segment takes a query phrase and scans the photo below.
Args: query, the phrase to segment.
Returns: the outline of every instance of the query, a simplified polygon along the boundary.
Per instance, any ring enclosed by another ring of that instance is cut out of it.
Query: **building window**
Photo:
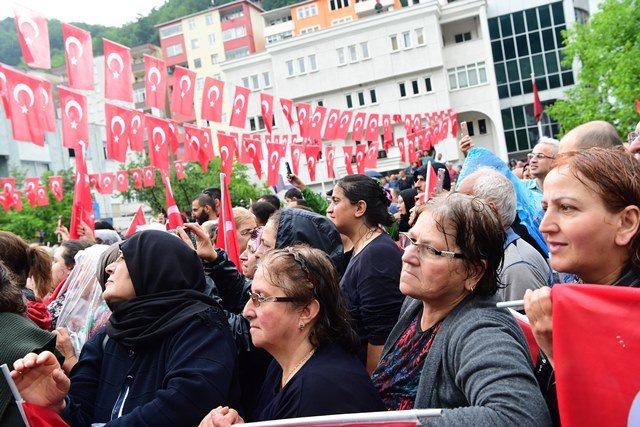
[[[377,97],[376,90],[374,89],[370,89],[369,94],[370,92],[370,97],[372,105],[377,103]]]
[[[470,136],[474,136],[475,134],[474,128],[473,121],[467,121],[466,124],[467,122],[468,135]]]
[[[398,40],[397,35],[391,35],[390,38],[391,46],[391,50],[394,51],[398,51],[399,47],[398,44]]]
[[[286,31],[284,32],[267,36],[266,39],[266,43],[269,44],[288,39],[293,37],[293,31]]]
[[[171,57],[176,56],[183,54],[183,47],[181,43],[176,44],[168,46],[167,45],[166,52],[167,57]]]
[[[345,53],[345,48],[343,47],[336,49],[337,53],[338,59],[338,65],[343,65],[347,63]]]
[[[287,72],[287,76],[290,77],[294,76],[295,74],[295,70],[293,60],[288,60],[287,62],[286,60]]]
[[[229,60],[237,59],[243,57],[247,56],[251,53],[248,46],[244,46],[236,49],[233,49],[226,51],[226,59]]]
[[[425,83],[425,89],[427,93],[430,92],[432,92],[432,85],[430,77],[428,77],[424,79]]]
[[[358,59],[357,54],[356,45],[350,45],[348,46],[349,60],[351,63],[356,62]]]
[[[402,82],[397,86],[399,86],[400,96],[402,98],[406,97],[407,96],[405,84],[406,83]]]
[[[365,105],[365,101],[364,92],[359,92],[357,93],[359,106],[363,106]]]
[[[236,27],[228,29],[222,32],[222,37],[223,41],[226,41],[235,39],[246,36],[246,27],[244,26],[238,26],[240,27]]]
[[[402,37],[404,45],[404,48],[407,49],[412,47],[411,34],[411,33],[407,31],[402,33]]]
[[[159,31],[159,35],[161,39],[167,38],[178,34],[182,33],[182,25],[181,23],[177,23],[160,29]]]
[[[458,43],[462,43],[466,41],[468,41],[472,39],[471,32],[467,32],[463,33],[457,34],[455,36],[455,42]]]
[[[424,29],[422,28],[417,28],[419,29],[415,29],[416,41],[417,46],[421,46],[425,44]]]
[[[199,46],[199,40],[197,39],[192,39],[191,42],[191,48],[193,49],[197,49]]]
[[[486,120],[484,119],[479,119],[478,122],[478,126],[479,134],[487,134]]]
[[[268,88],[271,87],[270,74],[269,72],[263,72],[262,74],[263,78],[264,88]]]
[[[351,16],[347,16],[345,17],[344,17],[337,19],[331,21],[331,26],[335,26],[340,24],[350,22],[352,21],[352,17]]]
[[[317,4],[313,3],[313,4],[303,6],[296,9],[297,13],[297,18],[300,19],[304,19],[318,14]]]
[[[242,86],[246,88],[250,88],[249,79],[249,77],[243,77],[241,81],[242,81]]]
[[[349,6],[349,0],[330,0],[330,8],[332,11],[335,10],[347,7]]]
[[[298,74],[306,74],[305,60],[304,57],[297,59],[298,69]]]
[[[143,89],[139,89],[134,91],[134,99],[135,103],[141,103],[145,102],[146,97],[145,96],[145,90]]]
[[[319,106],[324,106],[324,102],[321,98],[320,100],[317,100],[316,105]]]
[[[195,18],[192,18],[188,20],[188,26],[190,30],[193,30],[196,26]]]
[[[347,94],[346,97],[347,108],[353,108],[353,105],[352,98],[351,94]]]
[[[364,43],[360,43],[362,57],[363,59],[367,59],[370,58],[368,43],[369,42],[362,42]]]
[[[212,33],[208,35],[208,41],[209,45],[214,45],[216,42],[215,35],[216,34]]]
[[[197,77],[196,83],[197,89],[203,89],[204,85],[204,77],[199,77],[198,79]]]
[[[207,14],[205,17],[206,26],[207,25],[213,25],[214,23],[214,19],[213,14]]]
[[[250,77],[251,79],[251,88],[254,90],[260,90],[259,75],[255,74]]]
[[[514,153],[518,152],[523,153],[530,152],[537,142],[540,137],[538,126],[534,117],[532,104],[527,104],[501,110],[507,148],[508,153]],[[549,136],[558,134],[560,129],[558,123],[551,120],[547,114],[543,114],[540,120],[540,124],[544,135]],[[542,101],[544,107],[556,101],[554,100]]]
[[[418,82],[417,80],[413,80],[411,81],[412,91],[414,95],[418,95],[419,93],[419,87]]]
[[[300,30],[300,35],[302,35],[315,32],[320,30],[320,26],[319,25],[315,25],[313,26],[304,28]]]
[[[243,9],[241,5],[240,7],[225,11],[220,13],[220,20],[223,22],[227,21],[244,16]]]
[[[449,83],[451,91],[452,90],[479,85],[487,82],[486,70],[484,61],[476,64],[471,64],[464,66],[448,69]]]
[[[309,68],[310,72],[313,72],[318,70],[316,58],[316,55],[314,54],[308,56],[309,62]]]
[[[211,64],[213,65],[218,64],[219,60],[219,54],[213,54],[210,56],[211,60]]]
[[[197,69],[202,67],[202,62],[200,58],[195,58],[194,61],[194,68]]]

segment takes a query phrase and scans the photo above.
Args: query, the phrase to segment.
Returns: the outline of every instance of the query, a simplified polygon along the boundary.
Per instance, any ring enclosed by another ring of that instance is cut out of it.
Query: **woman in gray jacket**
[[[516,321],[507,310],[496,308],[499,270],[502,260],[505,235],[498,216],[489,205],[477,198],[457,193],[432,199],[422,207],[417,222],[407,235],[411,245],[404,250],[400,289],[407,296],[398,321],[385,344],[379,365],[373,376],[374,383],[389,410],[420,408],[444,408],[442,418],[424,420],[439,425],[455,425],[494,426],[498,425],[545,426],[551,423],[548,411],[533,373],[533,367],[526,341]]]

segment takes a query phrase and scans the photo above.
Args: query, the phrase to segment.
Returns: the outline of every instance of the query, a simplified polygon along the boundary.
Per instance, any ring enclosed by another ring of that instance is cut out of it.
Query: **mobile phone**
[[[468,122],[464,121],[460,123],[461,135],[463,137],[470,135],[468,133],[467,123]]]
[[[288,161],[285,161],[285,163],[287,171],[287,175],[292,175],[292,171],[290,165]]]
[[[61,214],[58,218],[58,226],[57,228],[59,231],[62,225],[62,218]],[[61,236],[58,232],[57,237],[58,242],[62,241],[61,240]]]
[[[440,194],[443,190],[444,174],[446,173],[446,169],[444,168],[439,168],[438,170],[437,177],[437,181],[436,185],[435,194]]]

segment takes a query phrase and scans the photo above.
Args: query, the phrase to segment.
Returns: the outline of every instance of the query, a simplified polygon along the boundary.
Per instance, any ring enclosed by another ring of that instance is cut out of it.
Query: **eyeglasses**
[[[627,142],[630,143],[634,142],[640,135],[640,133],[635,131],[630,133],[629,133],[627,138]]]
[[[539,159],[537,160],[551,159],[555,159],[555,156],[548,156],[542,153],[529,153],[527,156],[528,159],[531,160],[534,158]]]
[[[252,291],[248,291],[249,297],[256,308],[260,307],[261,304],[267,302],[293,302],[297,300],[296,298],[292,297],[266,297]]]
[[[463,259],[465,258],[464,254],[450,251],[442,251],[435,248],[425,243],[419,243],[414,239],[411,238],[407,233],[401,232],[399,236],[403,237],[403,242],[405,243],[404,250],[411,246],[415,246],[417,248],[419,256],[422,258],[426,258],[427,253],[435,256],[451,258]]]

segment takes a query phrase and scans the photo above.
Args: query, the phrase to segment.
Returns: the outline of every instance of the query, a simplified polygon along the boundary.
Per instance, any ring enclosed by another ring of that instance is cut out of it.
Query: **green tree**
[[[58,224],[58,217],[63,216],[63,224],[68,224],[71,216],[74,188],[74,171],[70,170],[59,171],[58,175],[63,176],[63,199],[59,202],[49,190],[49,182],[48,177],[55,174],[50,171],[45,173],[41,178],[41,185],[47,186],[47,195],[49,202],[48,206],[37,207],[31,207],[23,194],[23,211],[10,210],[9,214],[0,209],[0,229],[14,233],[29,241],[37,241],[39,232],[43,232],[44,242],[54,243],[58,241],[54,232]],[[25,173],[20,170],[12,170],[10,175],[16,179],[16,188],[24,188]]]
[[[582,123],[593,120],[604,120],[613,124],[622,136],[635,128],[638,117],[635,107],[635,100],[640,98],[640,0],[604,0],[598,13],[593,14],[586,24],[577,24],[565,33],[566,46],[563,63],[569,67],[575,58],[581,63],[577,84],[566,91],[566,99],[558,100],[554,105],[547,108],[547,112],[562,124],[561,135]]]
[[[183,180],[178,180],[175,172],[172,168],[170,177],[174,198],[178,208],[182,211],[190,212],[192,200],[196,198],[203,189],[210,187],[220,187],[220,159],[214,159],[209,164],[207,174],[203,172],[199,164],[193,162],[185,163],[184,168],[185,175]],[[246,166],[234,161],[233,170],[229,189],[233,206],[248,206],[250,199],[256,199],[267,191],[266,186],[258,186],[251,183],[248,178]],[[121,194],[128,201],[138,201],[147,203],[155,213],[164,212],[166,208],[165,190],[160,171],[155,170],[155,186],[151,187],[136,188],[130,175],[129,190]],[[126,169],[141,168],[148,165],[148,158],[141,159],[127,164]]]

